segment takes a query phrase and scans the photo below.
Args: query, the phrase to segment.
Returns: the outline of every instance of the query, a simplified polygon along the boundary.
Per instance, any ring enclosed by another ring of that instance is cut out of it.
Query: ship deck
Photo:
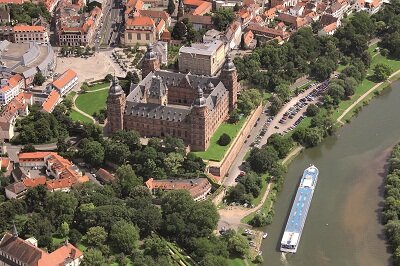
[[[286,226],[285,232],[295,233],[293,234],[285,234],[281,242],[286,244],[286,243],[290,242],[295,245],[298,240],[297,236],[292,239],[294,234],[301,234],[302,229],[304,225],[313,194],[314,188],[309,186],[304,186],[300,185],[297,191],[292,207]],[[300,184],[304,184],[305,177],[311,177],[312,181],[307,183],[312,183],[315,185],[318,175],[318,170],[314,171],[309,171],[310,168],[307,168],[304,172]]]

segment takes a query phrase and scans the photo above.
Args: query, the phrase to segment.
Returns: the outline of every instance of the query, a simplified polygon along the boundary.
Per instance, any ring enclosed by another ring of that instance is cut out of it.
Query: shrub
[[[226,146],[231,142],[231,138],[228,134],[224,133],[220,136],[220,137],[218,141],[218,144],[222,146]]]

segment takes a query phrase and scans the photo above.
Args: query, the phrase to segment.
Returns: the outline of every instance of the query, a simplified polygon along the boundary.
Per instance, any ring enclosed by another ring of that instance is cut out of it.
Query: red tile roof
[[[52,154],[55,154],[52,152],[28,152],[26,153],[19,153],[18,157],[19,159],[19,161],[30,160],[45,160],[46,157]]]
[[[212,7],[212,3],[208,2],[204,2],[200,5],[193,11],[193,15],[203,15],[210,11],[211,11]]]
[[[138,16],[140,17],[129,18],[127,19],[126,24],[128,26],[151,26],[155,27],[155,24],[153,19],[149,17],[143,16]]]
[[[55,90],[52,90],[48,97],[42,105],[42,110],[44,110],[46,112],[51,113],[60,98],[60,94]]]
[[[13,31],[16,32],[44,32],[47,30],[42,26],[37,26],[21,25],[17,25],[13,27]]]
[[[71,69],[69,69],[66,71],[53,82],[53,87],[54,85],[57,89],[61,89],[62,88],[77,76],[77,73]]]
[[[46,183],[46,177],[44,176],[39,176],[41,177],[30,178],[26,178],[22,179],[23,184],[28,188],[32,188],[37,186],[40,185],[45,185]]]
[[[17,86],[23,79],[23,78],[20,74],[16,74],[12,76],[8,79],[8,83],[13,87]]]
[[[0,4],[23,4],[24,2],[24,0],[0,0]]]
[[[178,180],[180,179],[159,180],[155,180],[151,178],[144,184],[151,190],[155,189],[168,190],[186,190],[190,193],[193,198],[197,198],[211,188],[211,185],[207,178],[187,179]]]

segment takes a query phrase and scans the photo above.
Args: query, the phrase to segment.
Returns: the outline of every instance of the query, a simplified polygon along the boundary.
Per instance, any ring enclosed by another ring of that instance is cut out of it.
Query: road
[[[120,29],[120,26],[115,26],[116,24],[121,26],[123,18],[123,12],[121,2],[118,0],[109,0],[105,2],[105,6],[103,12],[104,14],[101,20],[103,24],[98,32],[96,36],[95,45],[97,51],[101,44],[109,46],[112,43],[117,43],[118,41],[119,32],[116,32],[115,29]],[[99,38],[103,38],[100,40]]]
[[[266,144],[268,137],[275,133],[282,133],[294,124],[296,120],[300,118],[300,117],[306,109],[308,105],[304,106],[292,119],[288,119],[284,124],[280,124],[279,121],[282,117],[285,112],[286,112],[299,101],[299,100],[308,95],[320,84],[317,84],[294,97],[286,104],[283,106],[279,112],[274,118],[269,125],[265,135],[261,138],[260,142],[260,146]],[[235,160],[232,164],[228,173],[228,176],[223,179],[223,185],[228,186],[232,186],[236,184],[235,179],[239,174],[241,170],[239,168],[242,164],[246,155],[252,148],[250,145],[254,142],[264,126],[268,119],[268,115],[263,112],[260,116],[257,124],[251,132],[250,136],[244,144],[238,154]],[[318,102],[315,99],[312,103]],[[274,128],[277,125],[279,129]]]

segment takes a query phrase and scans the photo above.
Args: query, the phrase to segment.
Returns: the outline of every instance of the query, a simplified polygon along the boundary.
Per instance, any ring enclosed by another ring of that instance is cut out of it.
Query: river
[[[317,147],[305,150],[293,160],[288,169],[283,189],[279,194],[274,206],[275,212],[273,223],[265,228],[269,236],[263,242],[262,248],[264,260],[264,265],[275,266],[283,265],[304,266],[359,266],[380,266],[391,265],[390,254],[384,236],[383,227],[380,222],[380,211],[383,205],[383,190],[386,167],[386,160],[393,146],[400,141],[400,82],[394,82],[391,89],[387,89],[382,95],[372,100],[370,104],[362,109],[358,117],[352,119],[351,123],[340,128],[335,136],[327,138]],[[313,163],[319,168],[319,178],[297,253],[293,255],[283,255],[279,250],[279,245],[296,190],[303,170]]]

